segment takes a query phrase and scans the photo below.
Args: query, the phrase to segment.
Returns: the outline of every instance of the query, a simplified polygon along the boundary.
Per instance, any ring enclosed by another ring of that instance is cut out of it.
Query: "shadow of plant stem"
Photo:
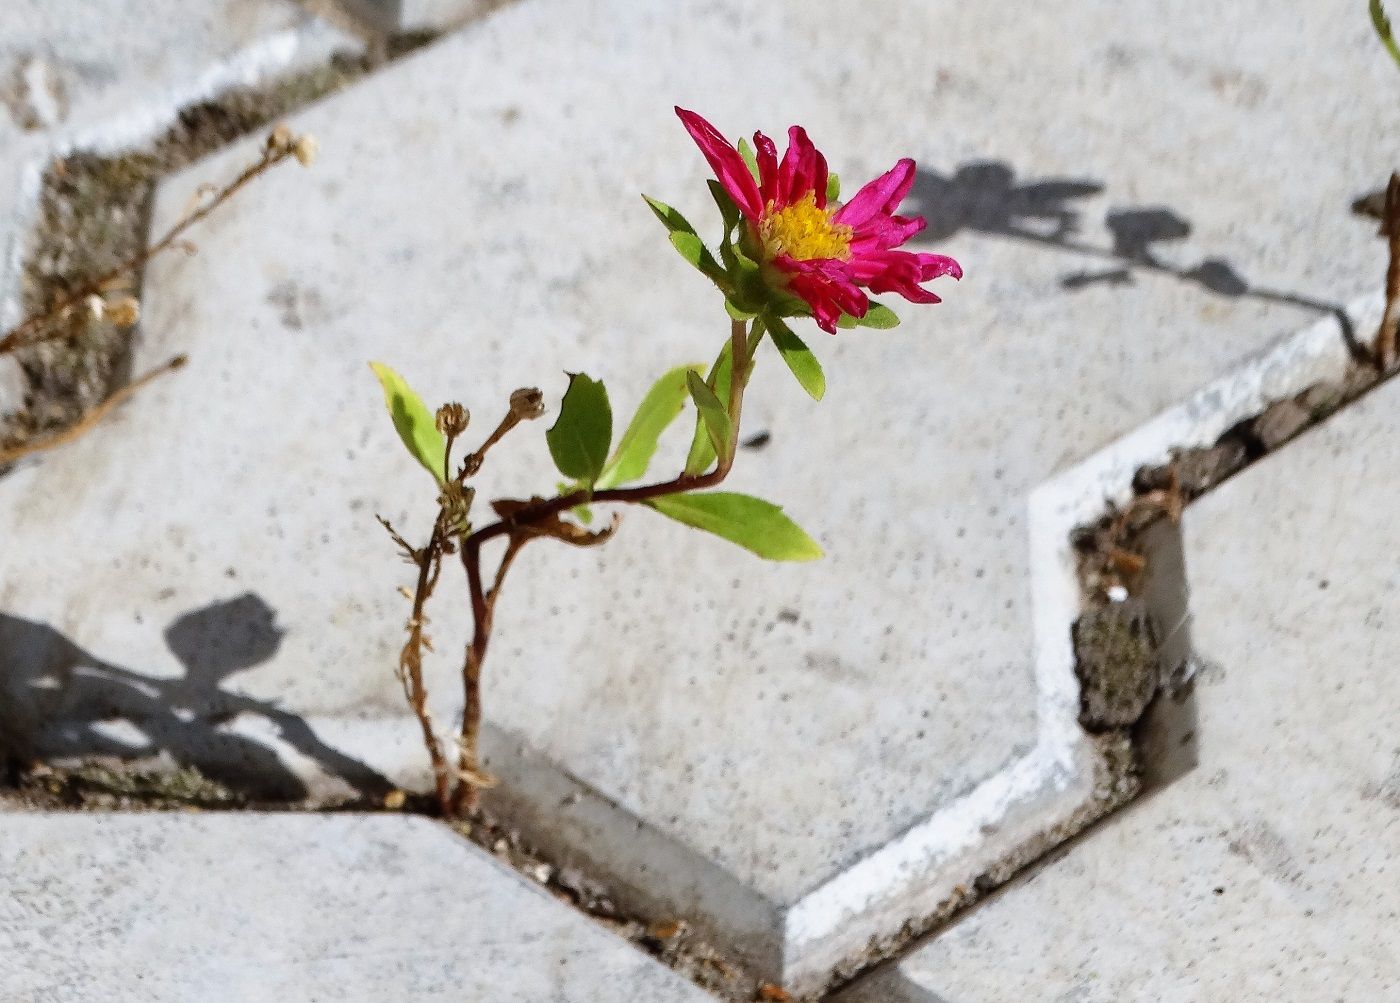
[[[495,606],[509,570],[527,542],[548,537],[575,546],[596,546],[611,537],[617,526],[617,516],[608,528],[594,532],[564,520],[563,515],[580,506],[604,503],[638,503],[718,485],[729,475],[738,446],[743,396],[753,369],[753,357],[766,330],[756,319],[751,327],[738,320],[731,322],[729,353],[734,362],[726,407],[731,429],[727,447],[707,473],[683,473],[669,480],[644,485],[596,490],[570,490],[554,498],[498,499],[490,504],[498,520],[473,531],[466,520],[475,490],[467,483],[481,468],[490,449],[521,422],[539,418],[544,411],[541,391],[531,388],[514,391],[507,414],[481,446],[466,456],[454,476],[451,472],[452,446],[466,428],[466,411],[458,404],[445,405],[437,411],[436,425],[447,441],[439,508],[427,545],[414,549],[382,516],[378,518],[407,560],[418,568],[406,643],[400,654],[398,673],[408,703],[419,722],[434,774],[436,798],[444,817],[456,816],[475,808],[479,790],[495,784],[479,763],[479,743],[482,720],[481,677],[491,638]],[[440,576],[443,558],[458,553],[468,582],[474,631],[465,652],[462,674],[464,709],[454,757],[444,750],[436,734],[428,707],[422,668],[423,650],[432,650],[426,608]],[[500,537],[507,543],[487,588],[482,568],[482,546]],[[712,392],[720,391],[717,365],[706,384]]]

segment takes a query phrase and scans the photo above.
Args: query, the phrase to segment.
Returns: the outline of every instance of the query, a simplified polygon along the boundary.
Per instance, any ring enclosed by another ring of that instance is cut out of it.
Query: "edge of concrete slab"
[[[1032,539],[1032,569],[1038,679],[1048,683],[1074,676],[1075,655],[1070,629],[1083,603],[1070,534],[1100,516],[1107,504],[1124,504],[1133,496],[1132,478],[1140,468],[1168,463],[1174,450],[1214,446],[1232,427],[1261,413],[1269,406],[1325,381],[1341,382],[1353,362],[1342,317],[1330,315],[1281,340],[1091,456],[1039,486],[1031,493],[1029,526]],[[840,992],[841,1003],[897,1000],[906,1003],[942,1003],[924,988],[902,980],[896,959]],[[1351,301],[1341,311],[1354,329],[1367,330],[1379,322],[1384,299],[1376,293]],[[1028,759],[1055,749],[1055,736],[1045,734],[1059,719],[1042,719],[1042,741],[1050,740]],[[1074,682],[1073,727],[1077,730],[1078,684]]]
[[[581,818],[556,834],[559,851],[580,854],[649,907],[672,908],[705,900],[708,932],[733,945],[768,974],[781,973],[785,985],[803,991],[827,985],[834,970],[875,962],[924,929],[946,903],[960,896],[981,873],[1046,832],[1074,823],[1088,825],[1098,750],[1079,724],[1079,689],[1070,629],[1083,604],[1070,534],[1102,513],[1106,503],[1127,501],[1138,468],[1166,462],[1174,449],[1211,445],[1237,423],[1319,381],[1340,379],[1351,361],[1340,319],[1330,315],[1245,361],[1233,371],[1032,491],[1029,501],[1030,560],[1039,723],[1034,749],[905,833],[791,903],[754,902],[756,896],[693,852],[681,848],[571,777]],[[560,822],[559,802],[547,803],[561,783],[545,785],[548,797],[512,796],[505,809],[529,818],[537,831]],[[1381,300],[1373,295],[1348,306],[1346,314],[1363,331],[1380,318]],[[511,761],[510,753],[492,762],[504,775],[528,772],[536,781],[559,768]],[[761,936],[752,921],[756,907],[779,918],[781,926]],[[755,937],[739,944],[724,925],[738,916]],[[781,970],[767,968],[780,958]]]
[[[210,65],[201,75],[187,82],[156,93],[118,118],[96,125],[86,125],[34,142],[19,170],[18,185],[12,192],[8,238],[0,248],[0,327],[8,327],[19,320],[20,303],[19,282],[38,204],[44,170],[52,159],[83,151],[106,156],[139,146],[168,126],[184,108],[240,86],[256,86],[273,76],[327,59],[340,47],[362,47],[357,39],[307,15],[300,23],[276,32]]]

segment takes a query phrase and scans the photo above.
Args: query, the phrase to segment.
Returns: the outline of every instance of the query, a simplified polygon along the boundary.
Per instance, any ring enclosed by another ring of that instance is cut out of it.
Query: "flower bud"
[[[277,154],[286,153],[292,149],[295,138],[289,126],[285,123],[278,123],[269,135],[265,145],[267,152]]]
[[[545,409],[543,395],[538,388],[521,388],[511,393],[510,404],[511,413],[519,420],[533,420],[543,415]]]
[[[140,302],[134,297],[129,295],[120,297],[107,303],[105,311],[107,319],[113,324],[119,327],[130,327],[136,324],[140,317]]]
[[[293,155],[302,167],[310,167],[314,162],[319,149],[319,144],[314,136],[307,134],[297,138],[292,148]]]
[[[436,413],[435,422],[438,431],[446,436],[454,438],[462,434],[468,426],[470,419],[470,413],[459,403],[453,402],[441,406]]]

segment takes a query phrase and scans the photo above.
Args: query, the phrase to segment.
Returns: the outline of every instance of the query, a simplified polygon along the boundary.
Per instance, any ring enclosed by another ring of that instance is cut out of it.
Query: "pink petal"
[[[913,303],[936,303],[942,300],[936,295],[918,284],[944,275],[962,276],[961,268],[954,259],[942,255],[886,250],[867,254],[848,263],[850,273],[856,281],[865,285],[876,295],[893,291]]]
[[[740,155],[711,124],[696,113],[676,107],[675,111],[709,163],[716,177],[743,213],[752,220],[757,220],[762,212],[763,205],[758,186]]]
[[[779,207],[790,205],[800,200],[814,190],[819,172],[821,180],[821,191],[818,195],[818,205],[824,206],[827,166],[824,157],[817,151],[802,127],[793,125],[789,130],[789,146],[779,170],[778,199]]]
[[[921,281],[926,281],[947,275],[959,280],[963,277],[963,271],[960,264],[954,259],[948,256],[928,253],[918,253],[917,257],[921,268]]]
[[[790,274],[789,288],[809,304],[820,327],[834,334],[836,322],[842,312],[858,317],[864,317],[869,308],[869,299],[858,287],[845,262],[835,259],[819,259],[797,260],[783,254],[773,261],[776,266]]]
[[[890,215],[912,188],[915,172],[915,162],[909,158],[904,158],[884,174],[868,183],[845,205],[833,217],[836,222],[860,229],[878,214]]]
[[[858,256],[866,252],[891,249],[899,246],[923,230],[927,224],[923,217],[908,218],[892,215],[890,216],[877,216],[855,233],[850,245],[852,254]]]
[[[756,132],[753,137],[760,177],[760,193],[765,206],[775,200],[778,177],[778,165],[775,145],[771,139],[761,132]]]

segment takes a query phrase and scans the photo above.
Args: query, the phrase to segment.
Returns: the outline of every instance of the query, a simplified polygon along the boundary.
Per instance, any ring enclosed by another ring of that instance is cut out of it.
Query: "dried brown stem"
[[[64,333],[62,328],[53,329],[55,322],[88,298],[106,290],[118,279],[138,271],[152,258],[175,245],[186,231],[203,220],[258,176],[277,164],[296,155],[294,144],[285,143],[277,144],[269,143],[260,159],[246,168],[232,181],[216,192],[210,200],[186,213],[162,236],[153,243],[55,302],[47,309],[24,320],[0,337],[0,356],[51,339]]]
[[[1400,324],[1400,174],[1392,173],[1387,187],[1384,212],[1380,233],[1388,239],[1389,254],[1385,290],[1385,308],[1376,338],[1374,350],[1376,363],[1381,374],[1387,373],[1395,363],[1397,347],[1397,328]]]
[[[5,450],[0,450],[0,467],[6,466],[26,456],[53,448],[73,441],[85,434],[98,424],[117,407],[156,379],[185,365],[187,361],[186,355],[177,355],[114,392],[73,425],[48,437],[29,441]]]
[[[408,703],[418,719],[433,771],[436,797],[444,816],[452,811],[452,788],[448,760],[434,732],[422,672],[422,651],[425,645],[426,604],[438,580],[444,534],[444,516],[440,513],[427,546],[416,552],[419,570],[408,627],[408,638],[400,654],[399,674]]]

